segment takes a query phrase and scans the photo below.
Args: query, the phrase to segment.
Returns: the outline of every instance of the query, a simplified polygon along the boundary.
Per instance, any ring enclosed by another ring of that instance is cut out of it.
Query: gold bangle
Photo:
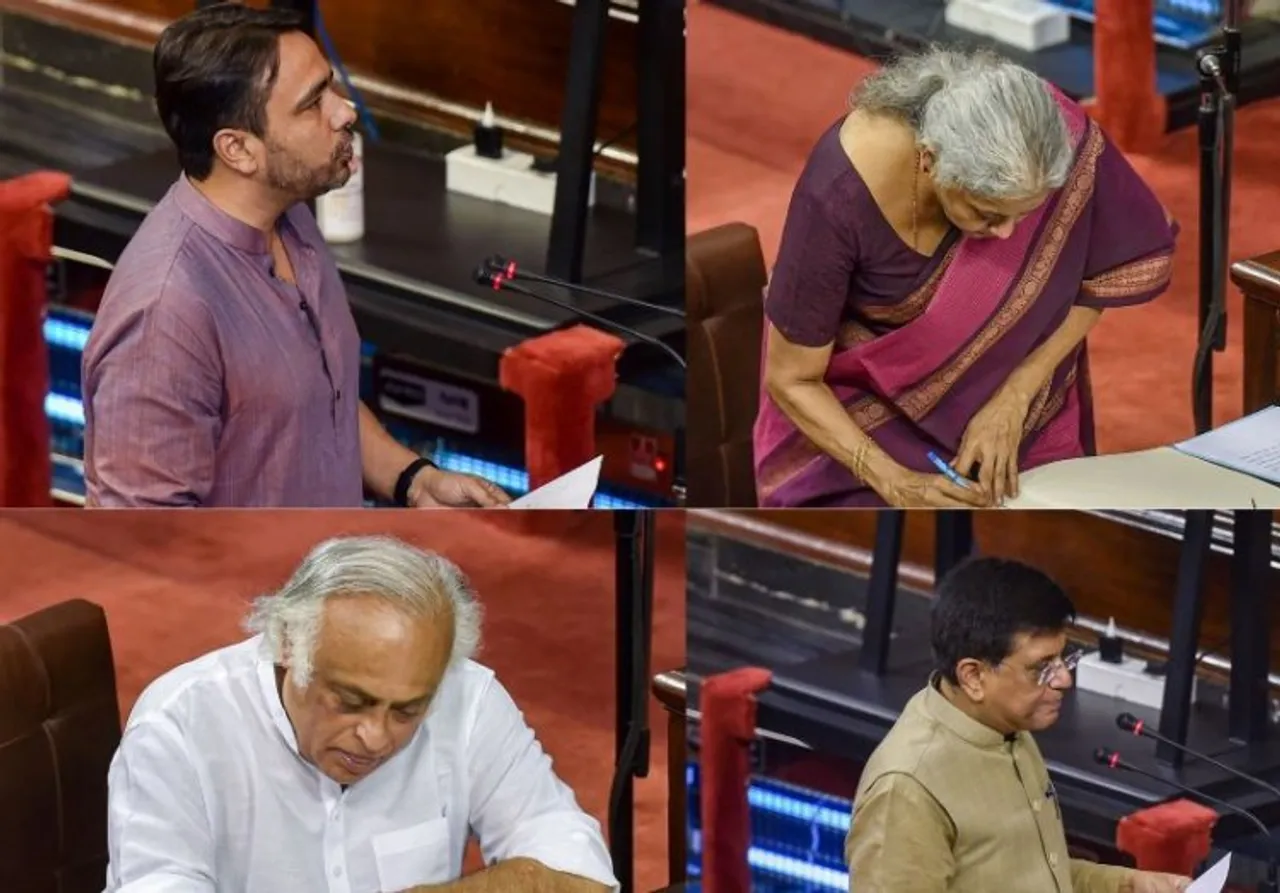
[[[871,445],[864,441],[855,446],[852,455],[852,471],[855,477],[865,482],[866,474],[867,454]]]

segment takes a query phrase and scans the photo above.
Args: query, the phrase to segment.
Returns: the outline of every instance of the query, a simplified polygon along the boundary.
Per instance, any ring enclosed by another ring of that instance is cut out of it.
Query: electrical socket
[[[1114,664],[1103,661],[1097,653],[1085,655],[1077,666],[1075,684],[1080,689],[1157,710],[1162,708],[1166,677],[1146,672],[1147,661],[1126,656],[1120,664]],[[1196,699],[1196,680],[1192,682],[1192,701]]]
[[[554,172],[542,172],[534,168],[534,156],[505,148],[501,158],[495,159],[478,155],[473,145],[468,144],[446,154],[446,187],[448,191],[497,202],[550,216],[554,211],[557,176]],[[592,171],[587,202],[588,207],[595,206],[596,174]]]

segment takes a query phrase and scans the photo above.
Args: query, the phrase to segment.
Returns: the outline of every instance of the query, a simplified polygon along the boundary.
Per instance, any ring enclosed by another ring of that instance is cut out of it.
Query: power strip
[[[1147,661],[1127,657],[1119,664],[1104,662],[1097,653],[1085,656],[1077,666],[1075,684],[1079,689],[1157,710],[1162,709],[1165,685],[1165,676],[1147,673]],[[1196,681],[1193,677],[1192,688],[1192,702],[1196,696]]]
[[[946,6],[945,19],[948,25],[992,38],[999,42],[1031,52],[1068,42],[1070,34],[1070,17],[1065,10],[1041,0],[949,0]]]
[[[448,191],[496,202],[551,216],[555,206],[556,174],[534,169],[534,156],[521,152],[505,149],[501,158],[495,159],[478,155],[473,145],[465,145],[446,154],[446,187]],[[587,201],[588,208],[595,205],[596,179],[592,171]]]

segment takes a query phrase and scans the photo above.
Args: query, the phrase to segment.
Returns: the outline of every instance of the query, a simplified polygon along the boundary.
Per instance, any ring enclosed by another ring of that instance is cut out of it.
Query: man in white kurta
[[[266,633],[177,667],[148,686],[132,712],[109,776],[109,893],[398,893],[423,887],[446,890],[601,891],[618,888],[598,823],[580,809],[494,672],[468,659],[457,659],[451,612],[418,610],[416,615],[393,605],[374,580],[357,588],[376,593],[325,598],[307,684],[293,688],[298,663],[273,659],[273,652],[305,649],[269,616],[260,624]],[[337,540],[318,549],[307,562],[361,559],[369,566],[387,540]],[[489,869],[459,881],[468,834],[476,835]],[[305,565],[275,601],[286,604],[315,596],[298,593],[323,575]],[[437,668],[416,674],[402,668],[429,652],[444,651]]]

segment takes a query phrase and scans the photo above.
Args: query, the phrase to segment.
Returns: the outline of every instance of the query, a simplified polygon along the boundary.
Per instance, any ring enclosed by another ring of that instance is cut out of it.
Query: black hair
[[[250,8],[239,3],[225,2],[202,8],[179,19],[164,29],[153,51],[156,108],[163,126],[176,147],[182,169],[191,179],[202,180],[211,174],[215,153],[212,140],[217,132],[226,128],[242,129],[262,138],[266,130],[266,104],[279,73],[279,35],[304,29],[301,16],[286,10]]]
[[[1019,635],[1058,635],[1074,617],[1075,607],[1064,589],[1044,572],[1019,561],[990,557],[968,559],[950,571],[939,584],[931,610],[931,641],[936,671],[953,684],[958,684],[955,667],[962,659],[976,659],[995,666],[1012,653],[1015,637]]]

